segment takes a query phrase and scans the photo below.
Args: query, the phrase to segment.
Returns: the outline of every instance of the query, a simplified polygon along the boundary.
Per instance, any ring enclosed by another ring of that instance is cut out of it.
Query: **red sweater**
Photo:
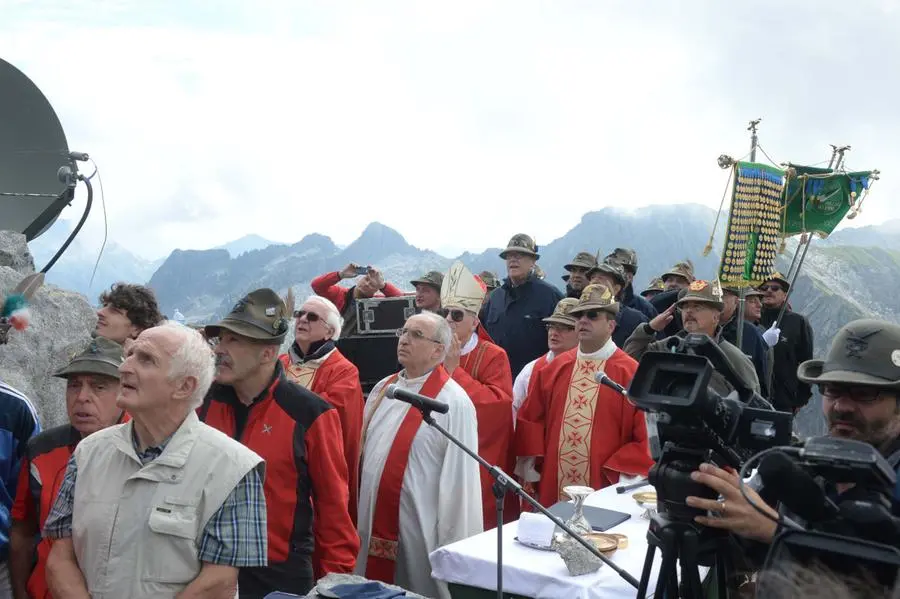
[[[343,313],[348,303],[348,299],[354,291],[355,287],[348,288],[340,286],[338,283],[342,280],[339,272],[330,272],[316,278],[311,282],[311,286],[314,293],[328,299],[334,303],[339,312]],[[404,295],[404,292],[390,283],[385,283],[382,293],[377,293],[375,297],[395,297]]]

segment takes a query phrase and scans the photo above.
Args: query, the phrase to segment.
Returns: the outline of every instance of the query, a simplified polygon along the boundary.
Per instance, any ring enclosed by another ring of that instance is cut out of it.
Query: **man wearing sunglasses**
[[[441,312],[454,334],[443,365],[455,381],[465,390],[475,407],[477,417],[479,455],[489,463],[498,465],[509,473],[512,469],[514,458],[512,448],[514,429],[512,414],[512,380],[509,362],[506,352],[498,346],[481,338],[476,332],[479,322],[477,314],[486,293],[486,286],[465,267],[462,262],[456,261],[445,275],[441,293]],[[497,527],[496,502],[492,491],[493,479],[483,468],[481,472],[484,530]],[[508,523],[518,517],[518,502],[512,494],[506,496],[505,518]]]
[[[483,531],[479,464],[425,422],[420,410],[400,400],[388,398],[385,393],[390,384],[449,405],[448,413],[431,413],[435,421],[474,451],[478,451],[478,430],[476,412],[471,400],[461,386],[453,380],[443,365],[453,334],[447,320],[430,311],[411,316],[399,331],[397,356],[403,370],[378,382],[366,403],[363,430],[359,516],[360,549],[355,572],[370,579],[396,584],[424,596],[451,599],[447,585],[432,578],[428,554],[440,547]]]
[[[828,435],[865,442],[878,449],[898,475],[900,481],[900,325],[872,319],[861,319],[847,324],[836,335],[825,360],[807,360],[798,367],[797,376],[802,383],[818,385],[822,398],[823,412],[829,428]],[[697,516],[697,522],[707,526],[728,530],[747,539],[770,543],[776,532],[776,523],[760,514],[741,496],[737,475],[705,463],[691,478],[719,492],[723,499],[718,501],[688,496],[687,505],[716,512],[718,517]],[[900,482],[894,491],[892,512],[900,516]],[[839,503],[838,495],[852,491],[847,488],[838,489],[826,487],[826,492]],[[747,490],[756,504],[764,505],[758,495],[767,496],[764,487],[758,494],[752,490]],[[768,508],[769,513],[775,515],[775,509]]]
[[[770,400],[776,409],[795,413],[807,404],[812,395],[811,387],[798,379],[797,373],[799,364],[813,357],[814,336],[812,328],[804,316],[786,307],[778,328],[774,328],[780,312],[785,303],[790,286],[788,281],[780,274],[776,272],[758,288],[763,293],[760,325],[767,330],[765,335],[772,335],[773,349],[773,359],[771,365],[771,379]]]
[[[619,306],[609,288],[591,283],[585,288],[578,303],[569,313],[576,320],[579,348],[564,353],[536,375],[527,397],[518,414],[516,430],[517,470],[534,475],[536,458],[543,457],[538,488],[538,500],[547,507],[565,498],[562,488],[569,485],[581,485],[599,489],[619,482],[621,477],[646,476],[653,462],[650,456],[644,415],[621,395],[596,381],[596,373],[603,372],[612,380],[625,387],[629,385],[638,364],[615,345],[611,339]]]
[[[340,418],[349,487],[349,510],[352,521],[356,523],[358,495],[358,471],[364,400],[358,370],[335,346],[335,341],[341,337],[342,320],[336,306],[328,299],[318,296],[312,296],[293,314],[295,321],[294,341],[287,352],[279,357],[284,368],[286,377],[297,384],[312,391],[335,408]]]
[[[727,341],[721,334],[721,319],[724,308],[723,293],[718,281],[695,280],[685,289],[682,297],[649,322],[637,328],[625,343],[625,351],[637,361],[648,351],[670,352],[688,333],[704,334],[717,343],[736,374],[751,388],[759,394],[760,384],[752,362],[742,351]],[[735,390],[722,373],[713,371],[709,387],[724,397]],[[657,333],[667,330],[676,316],[676,311],[680,313],[683,328],[675,334],[656,342]]]

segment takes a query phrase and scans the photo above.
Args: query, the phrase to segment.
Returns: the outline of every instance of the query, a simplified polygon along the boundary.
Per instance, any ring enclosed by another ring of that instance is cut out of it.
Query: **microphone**
[[[839,507],[826,496],[824,491],[809,474],[801,468],[783,452],[778,451],[764,458],[760,464],[758,472],[766,489],[777,490],[777,499],[791,511],[809,522],[820,522],[833,519],[841,513]]]
[[[434,400],[423,395],[400,388],[395,384],[387,386],[386,395],[389,398],[403,401],[424,412],[429,411],[440,413],[447,413],[449,410],[449,404]]]
[[[611,379],[603,372],[598,372],[595,376],[595,381],[600,384],[605,386],[628,398],[628,393],[626,389]]]

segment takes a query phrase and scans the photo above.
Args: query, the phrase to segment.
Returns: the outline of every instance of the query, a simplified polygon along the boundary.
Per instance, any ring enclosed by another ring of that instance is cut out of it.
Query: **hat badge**
[[[274,306],[270,306],[265,309],[265,314],[267,317],[271,317],[275,316],[276,312],[276,308]]]
[[[701,291],[707,287],[708,285],[707,281],[701,280],[696,280],[691,282],[689,286],[689,291]]]
[[[892,351],[891,358],[892,362],[895,366],[900,367],[900,349],[899,349]]]

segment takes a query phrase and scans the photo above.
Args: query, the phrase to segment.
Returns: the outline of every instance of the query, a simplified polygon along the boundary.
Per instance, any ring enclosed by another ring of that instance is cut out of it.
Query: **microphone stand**
[[[584,547],[593,555],[611,568],[635,589],[640,588],[637,580],[603,554],[592,544],[576,533],[559,518],[550,512],[536,500],[529,495],[519,484],[496,465],[492,465],[482,458],[436,422],[431,414],[431,410],[424,406],[416,406],[422,413],[424,421],[475,460],[492,476],[495,481],[492,488],[496,500],[497,524],[497,599],[503,599],[503,545],[502,540],[503,518],[503,505],[507,491],[512,491],[534,508],[547,517],[560,528]]]

